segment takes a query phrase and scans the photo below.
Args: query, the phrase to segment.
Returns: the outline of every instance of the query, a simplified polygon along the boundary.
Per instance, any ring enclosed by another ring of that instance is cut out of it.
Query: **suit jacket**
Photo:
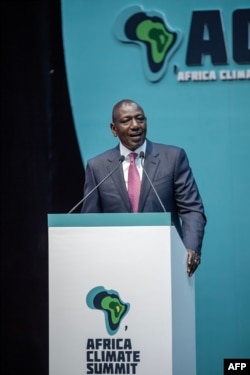
[[[180,235],[186,248],[196,251],[200,254],[206,221],[203,204],[185,152],[184,150],[178,147],[154,143],[147,140],[144,167],[158,194],[167,212],[171,212],[171,217],[172,221]],[[123,213],[132,212],[124,179],[123,170],[122,165],[84,201],[82,208],[82,213]],[[120,151],[119,145],[115,148],[111,149],[88,161],[85,174],[84,197],[106,176],[119,164]],[[163,212],[162,207],[145,174],[143,172],[138,212]]]

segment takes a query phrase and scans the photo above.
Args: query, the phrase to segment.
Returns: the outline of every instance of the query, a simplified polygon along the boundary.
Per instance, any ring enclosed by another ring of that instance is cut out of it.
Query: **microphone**
[[[162,208],[163,212],[167,212],[154,186],[144,167],[144,163],[145,155],[143,151],[141,151],[139,155],[139,157],[141,160],[141,164],[143,171],[145,174],[155,194]]]
[[[112,171],[107,174],[94,188],[90,190],[88,194],[81,199],[68,213],[69,214],[71,213],[82,203],[103,183],[116,171],[123,162],[125,159],[124,155],[121,155],[119,158],[119,162],[115,167],[115,168],[111,170]]]

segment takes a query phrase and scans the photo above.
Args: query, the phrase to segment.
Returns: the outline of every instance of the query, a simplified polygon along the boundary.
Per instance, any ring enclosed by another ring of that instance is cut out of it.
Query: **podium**
[[[155,375],[196,375],[195,319],[195,304],[194,275],[190,279],[186,273],[186,251],[175,229],[171,224],[169,213],[140,213],[136,214],[48,214],[49,236],[49,375],[122,374]]]

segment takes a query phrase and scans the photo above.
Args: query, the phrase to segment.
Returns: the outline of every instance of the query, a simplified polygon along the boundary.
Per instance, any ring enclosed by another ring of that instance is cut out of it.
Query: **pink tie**
[[[140,176],[137,168],[135,164],[135,159],[137,155],[137,153],[130,153],[129,155],[130,161],[130,165],[128,171],[128,193],[132,208],[133,212],[138,212],[139,199],[140,193],[141,182],[140,181]]]

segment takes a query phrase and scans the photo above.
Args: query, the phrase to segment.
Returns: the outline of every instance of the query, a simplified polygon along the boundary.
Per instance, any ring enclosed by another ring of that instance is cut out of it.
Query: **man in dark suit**
[[[185,151],[178,147],[154,143],[150,142],[146,137],[147,129],[147,121],[142,107],[134,101],[126,99],[119,102],[113,107],[111,129],[114,136],[119,138],[121,144],[88,161],[85,176],[84,197],[90,192],[110,173],[111,175],[83,202],[82,213],[114,213],[137,212],[171,212],[171,218],[187,250],[187,272],[190,277],[200,263],[201,250],[206,222],[203,204],[186,155]],[[133,202],[130,198],[129,189],[130,152],[136,153],[135,163],[140,185],[139,189],[137,207],[133,208]],[[120,156],[124,155],[124,162]],[[116,168],[119,164],[123,165]]]

